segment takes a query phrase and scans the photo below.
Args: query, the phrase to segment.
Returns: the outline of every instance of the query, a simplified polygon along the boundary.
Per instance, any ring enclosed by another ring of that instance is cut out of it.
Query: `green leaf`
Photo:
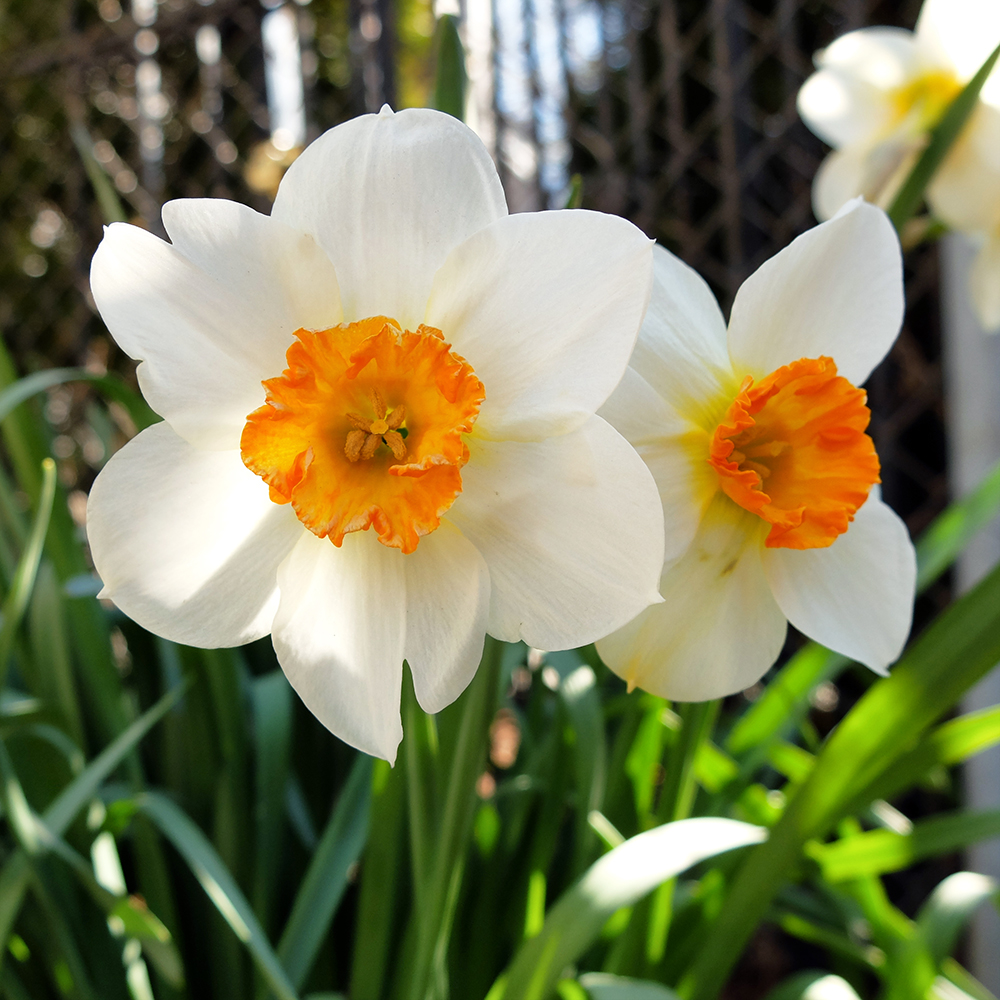
[[[466,82],[465,54],[458,27],[458,19],[450,14],[444,14],[438,20],[436,30],[437,61],[433,101],[433,108],[447,113],[460,120],[464,120],[464,102]]]
[[[843,978],[823,972],[809,971],[794,976],[768,994],[766,1000],[861,1000],[854,989]]]
[[[591,666],[581,665],[563,679],[559,687],[559,694],[566,711],[573,734],[571,753],[578,799],[573,855],[570,865],[571,877],[580,873],[589,859],[593,857],[591,850],[593,835],[587,819],[591,811],[600,809],[603,804],[607,763],[607,753],[603,709],[596,683],[596,676]]]
[[[177,702],[188,686],[182,683],[170,691],[133,723],[82,771],[60,794],[43,814],[44,824],[56,835],[60,837],[82,808],[90,802],[103,782],[149,731]],[[19,848],[6,861],[0,871],[0,945],[7,942],[23,900],[30,874],[27,855]],[[0,962],[5,951],[0,947]]]
[[[285,798],[288,782],[292,719],[292,699],[290,685],[282,672],[278,670],[253,680],[251,688],[253,715],[256,802],[255,807],[255,855],[253,896],[254,908],[263,926],[268,929],[271,909],[279,875],[282,853],[281,848],[285,817]]]
[[[723,818],[698,818],[669,823],[637,835],[603,856],[552,907],[540,934],[523,944],[506,973],[506,987],[501,996],[506,1000],[542,1000],[550,994],[562,972],[597,940],[605,923],[615,911],[634,904],[660,884],[706,858],[740,847],[760,842],[767,834],[760,828]]]
[[[922,907],[917,917],[917,938],[938,965],[954,950],[961,932],[978,907],[997,895],[997,883],[992,879],[975,872],[958,872],[944,879],[935,889]]]
[[[975,75],[953,101],[939,123],[933,130],[928,144],[900,189],[888,211],[889,217],[898,233],[913,216],[919,207],[925,190],[950,149],[957,139],[978,101],[980,92],[1000,55],[999,45]]]
[[[808,709],[808,696],[817,685],[834,676],[850,662],[849,658],[810,642],[796,653],[768,684],[760,698],[746,711],[733,728],[726,742],[727,752],[739,756],[766,743],[779,734],[793,729]]]
[[[984,476],[975,488],[965,496],[949,505],[931,524],[916,543],[918,569],[917,576],[917,592],[922,592],[946,570],[980,530],[992,521],[1000,510],[1000,462]]]
[[[26,546],[18,563],[11,588],[4,601],[1,612],[2,620],[0,627],[0,688],[3,688],[15,636],[26,611],[32,593],[52,510],[56,485],[56,469],[54,461],[47,457],[42,463],[43,481],[41,495]]]
[[[179,806],[158,792],[146,791],[133,799],[137,808],[151,820],[182,856],[208,896],[238,938],[248,949],[261,974],[279,1000],[298,1000],[296,990],[271,947],[250,905],[207,837]]]
[[[1000,659],[1000,570],[999,566],[937,618],[913,644],[888,677],[876,682],[841,722],[825,744],[808,779],[795,794],[766,844],[754,851],[739,870],[711,934],[707,934],[683,984],[694,1000],[714,1000],[741,950],[788,875],[806,841],[826,835],[860,791],[884,776],[907,750],[915,746],[928,726],[946,711]]]
[[[71,121],[69,129],[70,135],[76,147],[95,193],[105,224],[128,221],[112,181],[97,161],[93,151],[94,141],[82,121]]]
[[[889,799],[916,784],[935,767],[950,767],[960,763],[1000,742],[1000,706],[994,706],[950,720],[932,732],[915,747],[901,756],[892,767],[883,771],[874,782],[859,791],[850,804],[849,809],[861,808],[877,799]]]
[[[301,987],[312,966],[347,885],[350,870],[359,858],[367,837],[371,794],[372,758],[360,753],[338,799],[299,890],[276,952],[295,987]]]
[[[587,973],[579,977],[579,982],[593,1000],[679,1000],[678,995],[666,986],[653,982],[622,977],[603,973]]]
[[[980,840],[1000,836],[1000,810],[961,812],[938,816],[914,825],[910,833],[902,834],[882,829],[874,830],[827,844],[814,843],[807,846],[807,853],[821,865],[824,879],[834,883],[903,869],[923,858],[950,852]]]
[[[123,405],[137,426],[141,429],[157,421],[158,417],[138,395],[133,391],[116,375],[101,375],[79,368],[56,368],[42,370],[21,378],[0,391],[0,420],[5,419],[19,405],[37,394],[55,386],[75,381],[91,382],[107,397]]]

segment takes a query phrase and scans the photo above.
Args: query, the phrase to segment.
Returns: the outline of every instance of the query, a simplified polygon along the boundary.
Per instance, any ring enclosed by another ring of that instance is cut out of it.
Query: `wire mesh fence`
[[[426,102],[432,75],[434,13],[428,0],[321,0],[265,6],[241,0],[149,0],[45,3],[11,0],[0,15],[0,327],[24,370],[55,364],[130,367],[108,340],[88,292],[87,272],[107,212],[119,201],[123,217],[159,233],[159,206],[170,197],[232,197],[266,212],[281,174],[303,141],[338,122],[388,101],[401,106]],[[795,94],[811,68],[811,53],[848,29],[874,23],[913,27],[917,1],[814,0],[465,0],[461,11],[469,53],[471,118],[495,153],[513,210],[559,206],[572,173],[582,176],[584,206],[626,216],[705,275],[727,308],[744,277],[813,223],[809,187],[825,150],[795,115]],[[917,532],[941,509],[946,496],[936,252],[932,247],[909,257],[908,316],[902,337],[868,385],[885,495]],[[86,418],[87,391],[61,389],[52,398],[64,482],[84,487],[126,427],[95,430]],[[274,24],[294,43],[292,103],[290,127],[276,97]]]

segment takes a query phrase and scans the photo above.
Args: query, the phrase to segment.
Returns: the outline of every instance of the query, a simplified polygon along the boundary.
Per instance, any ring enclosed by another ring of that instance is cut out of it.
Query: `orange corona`
[[[312,532],[340,546],[346,533],[374,527],[381,543],[411,554],[422,537],[435,529],[462,489],[461,470],[470,457],[463,436],[471,432],[486,392],[467,361],[452,352],[439,330],[421,325],[416,332],[403,331],[394,319],[375,317],[317,332],[299,330],[286,355],[288,367],[280,376],[265,381],[266,403],[249,415],[240,441],[245,465],[268,483],[273,502],[290,503],[299,519]]]
[[[880,467],[872,439],[865,432],[871,417],[864,392],[839,375],[831,358],[797,360],[756,382],[748,376],[711,439],[709,462],[717,472],[722,490],[735,502],[772,525],[766,539],[766,546],[802,549],[828,547],[846,530],[856,511],[865,502],[872,485],[878,482]]]

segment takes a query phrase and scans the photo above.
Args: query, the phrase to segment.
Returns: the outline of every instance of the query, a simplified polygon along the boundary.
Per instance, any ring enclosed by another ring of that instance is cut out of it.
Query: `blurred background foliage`
[[[516,985],[526,942],[555,940],[545,913],[602,854],[639,833],[695,813],[775,826],[793,797],[817,812],[780,826],[787,850],[761,925],[722,995],[733,1000],[806,996],[823,969],[864,997],[990,997],[951,956],[964,918],[996,889],[986,882],[953,881],[964,844],[1000,833],[1000,817],[960,814],[953,767],[1000,739],[996,712],[930,727],[999,655],[989,613],[996,580],[939,619],[894,687],[795,636],[771,678],[721,705],[675,706],[625,688],[588,649],[553,655],[504,646],[470,692],[436,719],[426,719],[404,689],[405,742],[395,770],[357,754],[322,730],[287,687],[267,640],[239,650],[195,651],[156,639],[97,599],[84,536],[86,490],[109,455],[154,417],[136,394],[132,363],[111,343],[90,298],[86,274],[104,222],[118,217],[160,233],[159,206],[170,197],[231,197],[266,212],[282,172],[305,140],[359,112],[440,102],[434,70],[455,12],[468,50],[467,116],[495,154],[513,211],[565,205],[575,175],[584,206],[626,215],[702,272],[727,306],[745,276],[812,223],[808,191],[824,150],[795,117],[794,98],[815,49],[863,23],[913,25],[918,3],[857,0],[472,0],[435,10],[427,0],[334,0],[260,5],[249,0],[8,0],[0,9],[0,374],[0,576],[6,596],[0,626],[0,941],[0,992],[9,998],[227,998],[349,995],[354,1000],[544,996],[551,984]],[[941,515],[947,502],[935,251],[908,255],[908,319],[898,344],[868,385],[885,495],[923,541],[919,632],[949,603],[948,564],[1000,502],[996,476],[965,506]],[[582,970],[654,981],[708,1000],[712,936],[741,858],[729,854],[579,932],[560,996],[660,1000]],[[912,707],[911,730],[868,768],[828,736],[853,704],[876,735],[887,699]],[[956,662],[949,690],[906,703],[907,677],[920,686],[947,662],[918,652],[938,642]],[[298,73],[301,100],[280,106],[272,75]],[[824,784],[812,773],[843,775],[827,799],[794,794]]]

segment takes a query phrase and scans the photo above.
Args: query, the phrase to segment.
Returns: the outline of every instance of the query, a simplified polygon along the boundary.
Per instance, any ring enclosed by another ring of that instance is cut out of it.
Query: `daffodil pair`
[[[757,272],[738,296],[729,333],[704,282],[663,250],[622,219],[581,211],[508,216],[493,163],[471,130],[435,111],[383,112],[333,129],[306,150],[284,178],[270,217],[224,201],[178,201],[163,207],[168,244],[133,226],[110,226],[92,266],[93,294],[117,343],[138,360],[142,392],[164,421],[144,431],[111,459],[93,486],[87,530],[106,596],[148,629],[182,643],[226,647],[271,634],[279,662],[308,707],[337,735],[365,751],[393,760],[401,734],[399,703],[404,658],[422,708],[435,713],[457,697],[475,672],[486,634],[554,650],[596,641],[609,664],[632,683],[679,698],[714,697],[753,683],[776,658],[788,618],[808,633],[880,670],[897,655],[909,624],[914,559],[904,528],[871,490],[879,475],[860,384],[896,336],[902,304],[898,243],[881,211],[860,204],[801,238]]]
[[[888,27],[870,27],[844,34],[816,56],[817,71],[804,84],[798,95],[798,110],[809,128],[834,148],[817,173],[813,188],[813,206],[818,219],[829,219],[850,199],[860,195],[872,202],[887,207],[949,105],[1000,42],[1000,5],[994,0],[925,0],[914,32]],[[988,77],[972,116],[928,188],[927,197],[933,213],[950,227],[969,234],[981,247],[971,276],[970,295],[982,325],[989,330],[1000,330],[1000,66]]]

